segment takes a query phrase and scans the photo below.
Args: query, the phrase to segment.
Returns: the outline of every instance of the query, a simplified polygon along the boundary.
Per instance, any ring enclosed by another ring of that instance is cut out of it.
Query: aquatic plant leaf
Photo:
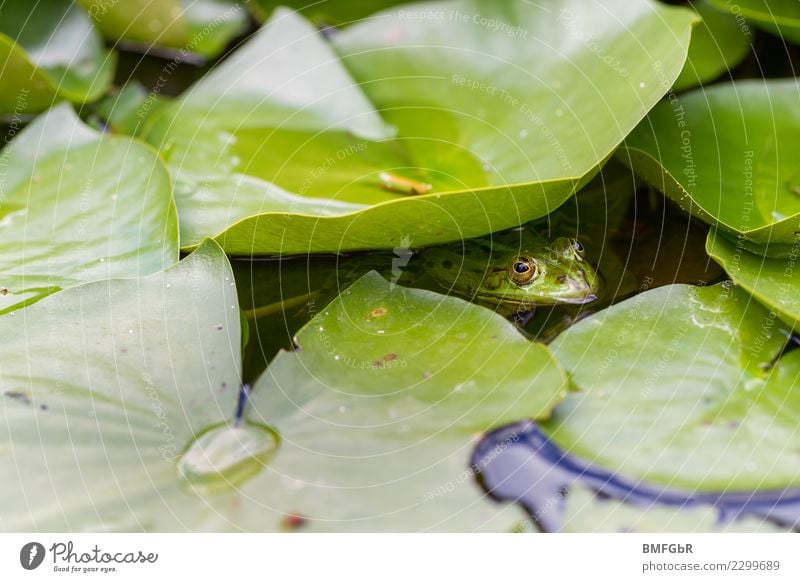
[[[734,2],[723,0],[709,0],[719,9],[728,11],[736,17],[740,24],[746,26],[748,22],[754,24],[760,28],[796,43],[800,43],[800,6],[795,0],[738,0]]]
[[[800,525],[800,488],[779,488],[762,491],[727,489],[703,492],[656,484],[626,475],[566,452],[549,438],[536,422],[522,421],[493,430],[477,445],[471,463],[480,469],[482,483],[496,498],[521,504],[529,512],[529,518],[516,526],[515,530],[555,532],[570,531],[630,531],[665,532],[683,528],[687,531],[711,531],[796,530]]]
[[[518,506],[493,502],[482,493],[468,464],[472,446],[483,430],[522,416],[544,418],[566,393],[567,377],[545,345],[529,343],[507,322],[490,311],[454,298],[392,285],[373,272],[356,283],[298,333],[299,350],[280,354],[254,388],[246,421],[238,427],[227,424],[236,407],[240,369],[239,313],[229,265],[218,245],[208,241],[185,260],[159,274],[142,279],[95,282],[53,296],[11,318],[0,318],[0,326],[25,324],[23,338],[4,332],[0,405],[6,422],[0,436],[5,457],[0,474],[10,486],[0,505],[6,530],[269,531],[298,528],[309,530],[506,530],[522,517]],[[31,360],[19,355],[30,345],[44,346]]]
[[[800,485],[800,431],[796,422],[800,404],[796,386],[800,378],[800,351],[791,351],[773,364],[786,342],[788,329],[744,291],[719,285],[707,287],[673,285],[646,292],[578,323],[559,336],[550,347],[570,374],[575,390],[542,426],[561,447],[605,468],[631,479],[693,491],[755,491]]]
[[[686,56],[693,13],[646,0],[603,2],[560,0],[544,8],[528,3],[507,4],[482,0],[460,0],[395,8],[334,34],[330,42],[297,14],[277,9],[265,27],[181,98],[150,119],[142,135],[161,150],[175,178],[183,247],[189,248],[211,235],[231,254],[284,254],[394,248],[405,238],[418,247],[487,234],[549,214],[587,182],[627,134],[673,83]],[[468,20],[459,22],[423,17],[426,11],[442,11]],[[651,63],[656,57],[664,64],[656,72]]]
[[[721,234],[712,231],[708,234],[706,249],[709,255],[723,267],[733,281],[777,314],[785,323],[793,328],[800,328],[800,266],[797,261],[800,256],[800,248],[795,244],[792,251],[787,256],[771,258],[750,252],[745,248]]]
[[[507,530],[520,518],[519,508],[494,502],[482,493],[468,464],[474,440],[486,429],[523,417],[545,418],[565,394],[566,378],[546,346],[529,342],[506,320],[486,309],[438,293],[395,286],[373,272],[362,277],[297,334],[298,351],[279,353],[254,388],[251,421],[271,425],[280,433],[281,448],[269,466],[242,490],[252,500],[241,511],[261,514],[264,527],[277,527],[279,514],[271,518],[266,508],[302,516],[308,530],[431,531]]]
[[[42,111],[61,100],[81,103],[99,98],[111,83],[116,62],[114,54],[106,50],[88,15],[70,0],[40,0],[36,2],[25,0],[5,0],[0,8],[0,60],[3,64],[0,74],[0,113],[19,117]]]
[[[169,174],[155,151],[144,144],[126,137],[104,135],[85,126],[67,104],[62,104],[41,115],[14,138],[0,153],[0,162],[5,170],[0,185],[0,288],[0,314],[29,304],[55,291],[90,281],[114,277],[130,277],[155,273],[178,260],[177,219]]]
[[[230,269],[222,250],[210,242],[184,260],[162,272],[140,279],[100,281],[65,290],[13,315],[0,316],[0,368],[0,414],[4,420],[0,432],[0,473],[6,493],[0,502],[4,531],[171,531],[201,528],[209,510],[195,495],[182,489],[178,479],[178,459],[195,434],[233,415],[240,374],[239,312]]]
[[[702,18],[702,22],[697,23],[693,29],[687,60],[682,71],[672,87],[676,90],[682,90],[711,81],[740,64],[748,54],[750,48],[752,33],[747,25],[737,21],[736,17],[715,7],[711,0],[700,0],[692,3],[692,7]]]
[[[800,123],[800,110],[798,106],[798,82],[792,78],[782,80],[744,81],[707,87],[674,97],[656,106],[647,117],[627,138],[616,156],[632,168],[643,178],[695,216],[728,232],[756,243],[793,243],[800,218],[800,170],[793,149]]]
[[[176,54],[185,58],[187,54],[195,54],[205,57],[214,57],[221,53],[232,39],[245,31],[248,21],[246,3],[235,0],[127,0],[123,2],[112,0],[78,0],[107,39],[114,41],[127,41],[148,50],[158,46],[177,49]]]
[[[682,508],[658,505],[644,509],[632,506],[621,501],[612,499],[597,499],[593,492],[581,487],[576,487],[571,491],[566,506],[566,513],[563,531],[579,533],[730,533],[785,532],[785,528],[754,516],[747,516],[739,520],[720,522],[719,514],[715,509],[703,506]]]
[[[387,8],[400,4],[408,3],[408,0],[372,0],[368,2],[358,2],[334,0],[323,0],[311,3],[305,0],[252,0],[248,5],[255,16],[262,21],[267,20],[274,10],[282,6],[288,7],[301,13],[310,21],[320,28],[332,26],[342,26],[353,24]]]

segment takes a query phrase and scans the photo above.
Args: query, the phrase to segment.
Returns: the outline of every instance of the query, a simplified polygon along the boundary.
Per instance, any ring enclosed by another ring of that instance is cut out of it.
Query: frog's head
[[[429,267],[438,283],[470,298],[519,310],[527,310],[537,305],[582,304],[595,300],[600,281],[595,269],[585,260],[583,246],[576,239],[560,237],[551,241],[535,236],[517,236],[514,245],[503,239],[492,241],[481,239],[441,248],[431,256],[427,256]]]

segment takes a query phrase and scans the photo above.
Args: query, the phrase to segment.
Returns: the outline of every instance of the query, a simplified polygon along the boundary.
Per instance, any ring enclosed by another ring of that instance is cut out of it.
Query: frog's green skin
[[[581,245],[573,239],[562,237],[549,240],[524,228],[503,233],[422,250],[420,254],[426,272],[443,288],[474,301],[494,305],[498,311],[508,315],[532,310],[536,306],[562,304],[582,305],[596,299],[600,282],[598,274],[585,259]],[[535,275],[527,281],[515,280],[514,267],[521,261],[535,268]]]

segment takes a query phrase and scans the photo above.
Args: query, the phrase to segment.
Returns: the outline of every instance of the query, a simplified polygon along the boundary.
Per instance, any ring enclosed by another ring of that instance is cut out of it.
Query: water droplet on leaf
[[[239,427],[225,424],[211,427],[196,438],[179,460],[177,465],[178,475],[184,485],[201,494],[210,494],[234,489],[261,471],[278,448],[278,438],[275,432],[267,426],[255,424],[245,424]]]

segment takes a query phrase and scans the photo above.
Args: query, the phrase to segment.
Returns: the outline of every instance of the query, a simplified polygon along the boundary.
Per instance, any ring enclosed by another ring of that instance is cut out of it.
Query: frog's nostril
[[[572,289],[578,291],[583,291],[589,288],[588,284],[584,278],[578,278],[580,279],[573,278],[569,278],[569,284]]]
[[[557,278],[557,282],[560,284],[566,283],[567,279],[567,276],[565,275],[559,275]]]

